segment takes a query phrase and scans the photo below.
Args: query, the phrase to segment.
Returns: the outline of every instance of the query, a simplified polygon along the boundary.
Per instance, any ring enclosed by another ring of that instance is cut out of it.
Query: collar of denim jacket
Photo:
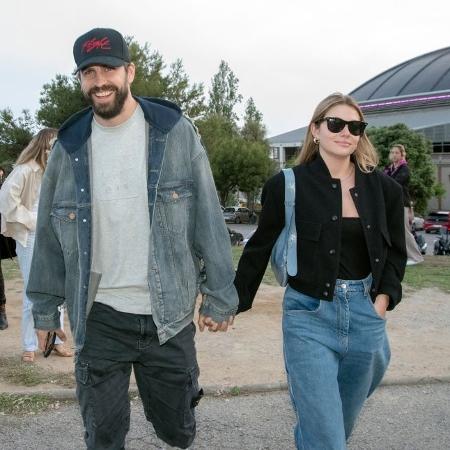
[[[157,98],[147,97],[134,97],[143,110],[146,121],[153,127],[166,134],[173,128],[180,119],[182,115],[181,109],[176,105],[169,101]],[[91,134],[92,128],[91,129],[93,114],[92,108],[88,107],[72,115],[61,127],[58,133],[58,139],[69,154],[74,152],[87,142]]]

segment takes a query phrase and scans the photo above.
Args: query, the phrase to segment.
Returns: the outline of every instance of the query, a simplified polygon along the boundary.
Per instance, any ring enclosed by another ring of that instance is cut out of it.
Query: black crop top
[[[346,280],[359,280],[367,277],[371,271],[369,256],[365,239],[360,219],[357,217],[342,217],[341,247],[338,278]]]

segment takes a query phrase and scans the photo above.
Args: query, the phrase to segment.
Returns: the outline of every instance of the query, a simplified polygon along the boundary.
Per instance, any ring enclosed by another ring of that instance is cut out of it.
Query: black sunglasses
[[[342,119],[335,117],[325,117],[315,122],[318,126],[322,121],[326,121],[328,130],[333,133],[339,133],[345,128],[346,124],[350,133],[355,136],[362,136],[367,125],[367,123],[363,121],[359,121],[355,120],[351,121],[346,121]]]

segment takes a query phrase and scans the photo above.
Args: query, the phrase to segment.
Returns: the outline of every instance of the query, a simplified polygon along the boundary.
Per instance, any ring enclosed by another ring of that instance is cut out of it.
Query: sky
[[[207,94],[212,77],[217,71],[221,60],[225,60],[239,79],[239,89],[245,101],[251,96],[262,113],[269,137],[307,125],[317,103],[335,90],[348,93],[366,81],[391,67],[427,52],[450,46],[450,2],[446,0],[381,0],[373,1],[351,0],[275,0],[157,0],[80,0],[73,2],[46,0],[3,0],[0,11],[0,110],[9,107],[18,116],[24,108],[35,112],[39,105],[39,96],[43,85],[51,81],[57,73],[69,75],[74,70],[72,51],[73,43],[77,37],[95,27],[110,27],[135,38],[140,44],[149,43],[152,49],[159,51],[168,65],[180,57],[191,82],[204,83]],[[236,111],[243,114],[243,103]]]

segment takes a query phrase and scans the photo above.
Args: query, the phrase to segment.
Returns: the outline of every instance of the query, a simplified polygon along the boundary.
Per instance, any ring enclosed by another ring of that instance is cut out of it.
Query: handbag
[[[14,239],[10,237],[6,237],[1,234],[0,235],[0,260],[6,259],[8,258],[12,258],[16,256],[16,250],[15,252],[16,243]]]
[[[283,169],[283,173],[285,178],[285,225],[276,241],[271,253],[271,266],[276,279],[281,286],[286,286],[288,281],[288,276],[295,276],[298,270],[297,265],[297,236],[295,220],[295,177],[292,169]]]
[[[7,237],[1,234],[0,235],[0,260],[16,257],[16,253],[15,249],[16,247],[16,243],[14,239],[10,237]],[[0,225],[1,223],[1,214],[0,216]]]

